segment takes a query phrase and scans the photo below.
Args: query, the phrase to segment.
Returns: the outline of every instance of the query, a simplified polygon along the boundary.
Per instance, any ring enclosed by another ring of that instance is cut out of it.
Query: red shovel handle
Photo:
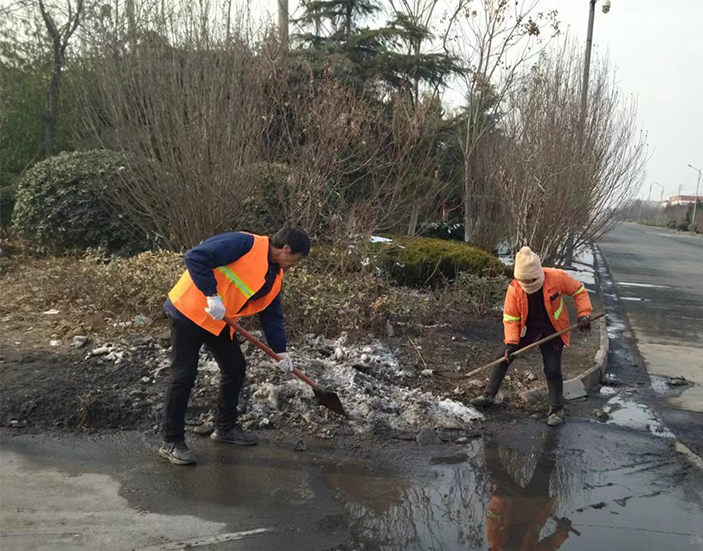
[[[272,350],[272,349],[255,337],[235,321],[227,316],[224,316],[224,321],[233,328],[245,338],[276,361],[281,361],[283,358]],[[299,378],[313,388],[317,388],[319,386],[313,381],[302,371],[294,367],[292,371]]]

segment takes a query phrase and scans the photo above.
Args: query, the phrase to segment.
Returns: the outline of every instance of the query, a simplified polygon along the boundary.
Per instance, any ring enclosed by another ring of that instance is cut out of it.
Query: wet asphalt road
[[[614,283],[615,303],[609,306],[609,310],[622,310],[637,342],[637,354],[641,355],[654,392],[655,406],[667,426],[699,455],[703,455],[703,238],[681,233],[631,224],[621,224],[604,237],[600,245]],[[683,376],[694,384],[677,387],[670,386],[667,381],[674,376]]]
[[[603,243],[612,276],[601,261],[599,271],[604,286],[611,342],[607,385],[570,404],[567,424],[550,430],[541,421],[500,410],[486,413],[484,436],[467,442],[420,447],[413,442],[391,441],[375,447],[354,447],[343,443],[310,442],[306,452],[293,452],[293,443],[263,443],[255,448],[216,445],[208,439],[191,436],[191,443],[198,456],[198,466],[174,467],[158,457],[156,437],[127,432],[93,438],[86,435],[24,435],[0,430],[0,548],[20,551],[105,550],[488,550],[490,541],[494,549],[614,550],[622,551],[703,550],[703,473],[674,450],[675,434],[694,440],[695,431],[666,421],[698,414],[674,406],[667,399],[685,396],[685,393],[660,387],[664,376],[650,374],[645,357],[639,352],[644,339],[655,341],[658,319],[668,332],[671,323],[687,324],[667,312],[667,303],[676,300],[673,290],[662,300],[653,292],[646,301],[621,300],[631,292],[623,283],[656,283],[659,271],[674,263],[668,259],[656,264],[629,256],[631,265],[650,265],[647,273],[638,269],[624,279],[628,255],[639,255],[639,228],[619,227]],[[580,535],[559,530],[555,519],[566,516]],[[655,344],[680,347],[673,330]],[[610,416],[606,423],[594,419],[594,408],[607,410]],[[681,289],[695,287],[683,276],[670,279]],[[638,309],[645,306],[661,311],[647,313]],[[687,317],[697,309],[684,305]]]
[[[567,424],[553,431],[537,420],[499,415],[500,421],[486,423],[486,436],[465,443],[423,447],[400,441],[379,449],[336,450],[312,444],[306,452],[293,452],[291,447],[264,443],[254,448],[223,446],[195,436],[192,442],[200,463],[194,467],[174,467],[157,457],[155,441],[133,432],[93,438],[82,435],[34,436],[1,433],[0,463],[2,475],[0,546],[4,550],[123,550],[162,551],[180,549],[235,550],[488,550],[488,523],[504,522],[504,534],[529,545],[504,549],[551,549],[578,550],[609,549],[626,550],[703,550],[703,475],[672,450],[671,439],[648,428],[594,421],[588,413],[595,403],[593,399],[575,406]],[[571,533],[565,541],[553,517],[568,517],[581,536]]]

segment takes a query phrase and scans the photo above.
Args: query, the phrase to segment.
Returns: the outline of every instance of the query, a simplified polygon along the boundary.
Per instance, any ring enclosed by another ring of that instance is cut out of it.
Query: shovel
[[[574,330],[578,328],[578,324],[574,324],[566,328],[549,336],[539,340],[518,350],[509,356],[511,360],[524,353],[556,338],[566,333]],[[441,375],[452,380],[458,380],[469,379],[486,370],[505,362],[505,358],[503,357],[498,359],[472,371],[466,374],[454,374],[438,373]],[[604,312],[590,318],[592,322],[605,316]]]
[[[340,415],[347,417],[340,400],[336,393],[322,388],[313,381],[302,371],[294,367],[292,371],[294,375],[300,379],[311,387],[318,403]],[[245,338],[264,352],[277,362],[282,360],[283,358],[277,354],[270,348],[256,338],[228,316],[224,316],[224,321],[233,328]]]

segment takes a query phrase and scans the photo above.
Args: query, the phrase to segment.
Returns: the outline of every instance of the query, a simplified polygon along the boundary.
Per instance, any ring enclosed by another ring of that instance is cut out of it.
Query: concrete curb
[[[606,372],[608,364],[609,348],[609,338],[606,317],[598,319],[599,337],[600,339],[599,348],[595,355],[593,366],[577,377],[564,381],[564,396],[567,401],[579,398],[587,395],[587,391],[593,388],[599,384]],[[548,399],[548,391],[546,385],[535,389],[522,392],[520,395],[523,400],[531,404],[535,404]],[[600,263],[600,252],[594,244],[594,258]],[[600,288],[600,278],[598,278],[598,285]]]

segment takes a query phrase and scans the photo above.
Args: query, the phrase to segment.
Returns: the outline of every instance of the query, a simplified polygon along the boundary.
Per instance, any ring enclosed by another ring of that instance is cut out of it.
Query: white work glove
[[[293,363],[290,356],[287,352],[277,354],[282,358],[277,363],[278,368],[284,373],[288,373],[292,371],[293,367]]]
[[[205,312],[210,315],[213,319],[218,320],[222,320],[226,313],[226,310],[221,298],[218,296],[207,297],[208,308],[205,308]]]

